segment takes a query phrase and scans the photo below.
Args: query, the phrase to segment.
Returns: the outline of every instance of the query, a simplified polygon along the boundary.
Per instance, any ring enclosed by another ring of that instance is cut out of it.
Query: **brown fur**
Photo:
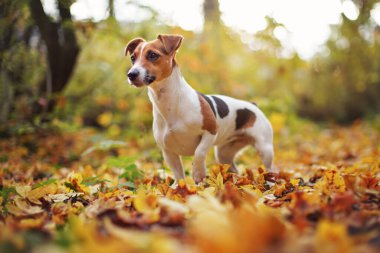
[[[141,60],[142,67],[149,69],[150,74],[156,76],[156,81],[160,81],[166,78],[171,74],[174,64],[174,54],[171,55],[167,54],[160,40],[157,39],[152,42],[147,43],[142,51],[142,55],[140,55],[141,48],[143,44],[139,44],[134,51],[136,58],[136,62],[140,57],[144,57]],[[153,62],[146,59],[146,56],[149,50],[160,55],[157,61]]]
[[[128,43],[125,49],[125,55],[126,57],[128,53],[132,54],[134,50],[135,50],[137,46],[143,42],[144,42],[144,39],[138,38],[137,38],[133,40]]]
[[[181,35],[167,35],[163,34],[165,35],[158,35],[157,39],[159,39],[162,43],[167,54],[171,54],[175,53],[180,46],[182,42],[183,38]]]
[[[210,106],[203,96],[199,94],[198,95],[198,96],[201,108],[201,113],[203,118],[203,122],[202,129],[207,131],[214,135],[217,133],[217,125],[216,118]]]
[[[246,108],[242,109],[237,110],[236,122],[236,130],[248,128],[253,126],[256,120],[256,116],[253,112]]]
[[[146,44],[141,43],[145,41],[141,39],[136,39],[129,42],[126,48],[126,55],[128,52],[132,55],[135,54],[135,61],[140,61],[142,66],[143,67],[149,70],[149,74],[155,76],[157,83],[171,75],[172,70],[176,63],[175,60],[175,53],[181,44],[183,37],[175,35],[159,35],[158,38]],[[159,55],[159,57],[156,61],[152,62],[146,59],[147,51],[151,51]],[[145,45],[142,52],[141,51],[141,47]]]

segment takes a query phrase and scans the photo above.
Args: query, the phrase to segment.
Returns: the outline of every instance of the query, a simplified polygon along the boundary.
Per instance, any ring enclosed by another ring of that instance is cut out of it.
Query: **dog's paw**
[[[205,179],[206,177],[206,173],[202,172],[193,172],[193,179],[196,184],[198,184],[202,183]]]

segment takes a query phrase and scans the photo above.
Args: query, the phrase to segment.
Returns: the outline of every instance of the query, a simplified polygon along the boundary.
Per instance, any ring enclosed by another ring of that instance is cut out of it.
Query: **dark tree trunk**
[[[39,89],[40,97],[39,102],[36,103],[34,107],[34,112],[37,114],[44,112],[49,112],[54,109],[56,96],[65,88],[73,72],[80,49],[78,45],[70,11],[71,0],[58,0],[58,7],[60,18],[59,22],[54,22],[48,17],[44,11],[40,0],[29,0],[29,4],[32,16],[39,29],[42,38],[45,43],[47,51],[47,65],[46,78],[41,84]]]
[[[115,17],[114,2],[114,0],[108,0],[109,18],[108,16],[109,19],[114,19]]]

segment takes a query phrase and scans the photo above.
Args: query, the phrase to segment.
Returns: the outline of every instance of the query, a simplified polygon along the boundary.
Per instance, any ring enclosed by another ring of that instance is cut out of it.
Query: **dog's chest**
[[[153,125],[154,135],[157,143],[163,148],[179,155],[183,155],[188,156],[194,155],[195,150],[199,143],[201,138],[201,125],[199,119],[192,119],[191,117],[185,118],[180,118],[174,119],[170,121],[164,120],[158,113],[154,113],[154,121]]]

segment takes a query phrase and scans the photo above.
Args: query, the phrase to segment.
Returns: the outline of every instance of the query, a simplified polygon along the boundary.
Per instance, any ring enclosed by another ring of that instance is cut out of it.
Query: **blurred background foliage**
[[[200,32],[187,31],[164,23],[155,10],[136,1],[128,1],[128,4],[149,11],[151,19],[140,22],[119,23],[114,17],[113,1],[109,1],[109,18],[98,22],[88,20],[74,21],[70,14],[70,6],[76,1],[66,0],[57,0],[58,12],[57,18],[44,13],[40,0],[3,0],[0,4],[0,61],[1,69],[0,102],[0,136],[4,137],[48,128],[52,126],[74,131],[85,126],[102,129],[110,139],[125,137],[132,143],[148,136],[148,143],[153,143],[150,132],[152,123],[151,106],[144,89],[136,89],[126,82],[126,74],[131,61],[123,55],[126,43],[137,36],[153,40],[159,33],[181,33],[185,38],[177,56],[183,75],[194,88],[203,93],[219,93],[256,102],[270,118],[275,129],[280,129],[285,124],[294,124],[302,118],[308,118],[320,122],[350,123],[359,118],[377,119],[380,108],[380,28],[369,16],[377,1],[371,0],[354,0],[360,12],[357,20],[351,20],[342,15],[342,22],[334,27],[324,50],[307,61],[301,58],[295,53],[285,58],[282,53],[284,46],[274,35],[274,30],[284,25],[267,16],[267,27],[254,35],[237,32],[223,24],[217,0],[205,0],[203,5],[204,27]],[[262,49],[254,50],[241,40],[242,36],[251,38]]]

